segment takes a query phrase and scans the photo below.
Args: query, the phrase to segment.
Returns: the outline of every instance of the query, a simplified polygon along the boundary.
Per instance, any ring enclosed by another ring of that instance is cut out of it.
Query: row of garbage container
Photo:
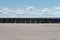
[[[60,23],[60,19],[58,18],[59,19],[55,18],[0,18],[0,23]]]

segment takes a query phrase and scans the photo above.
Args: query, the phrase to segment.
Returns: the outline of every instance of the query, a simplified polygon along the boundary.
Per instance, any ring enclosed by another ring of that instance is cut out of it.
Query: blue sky
[[[60,0],[0,0],[0,18],[7,17],[5,18],[9,17],[13,18],[14,17],[40,17],[38,18],[43,17],[41,18],[46,17],[52,17],[50,18],[56,17],[60,17],[60,11],[59,13],[60,9]]]
[[[0,6],[5,7],[21,7],[22,5],[22,7],[26,5],[32,6],[31,5],[39,7],[51,7],[56,6],[60,6],[59,3],[60,5],[60,0],[0,0]]]

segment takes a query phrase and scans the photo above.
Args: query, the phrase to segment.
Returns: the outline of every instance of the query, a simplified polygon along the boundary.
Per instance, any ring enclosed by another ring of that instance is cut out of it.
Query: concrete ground
[[[60,24],[0,24],[0,40],[60,40]]]

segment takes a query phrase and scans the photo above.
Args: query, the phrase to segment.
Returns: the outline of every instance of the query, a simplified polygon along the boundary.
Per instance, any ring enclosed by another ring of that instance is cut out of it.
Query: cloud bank
[[[44,8],[40,9],[35,7],[36,6],[26,6],[28,7],[20,8],[6,8],[0,7],[0,18],[5,17],[42,17],[43,18],[48,17],[46,18],[51,17],[51,18],[54,17],[60,17],[60,7],[56,7],[48,8]]]

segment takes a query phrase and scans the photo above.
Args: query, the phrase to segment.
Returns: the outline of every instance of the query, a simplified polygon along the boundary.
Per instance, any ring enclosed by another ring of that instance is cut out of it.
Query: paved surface
[[[60,40],[60,24],[0,24],[0,40]]]

